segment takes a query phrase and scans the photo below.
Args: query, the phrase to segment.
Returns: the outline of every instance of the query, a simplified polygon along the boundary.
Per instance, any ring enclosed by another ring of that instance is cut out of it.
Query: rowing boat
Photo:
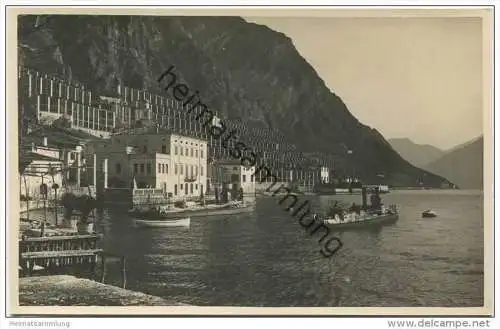
[[[135,220],[135,224],[139,227],[148,227],[152,228],[159,227],[189,227],[190,225],[190,219],[191,218],[188,217],[179,219],[163,220],[145,220],[137,219]]]

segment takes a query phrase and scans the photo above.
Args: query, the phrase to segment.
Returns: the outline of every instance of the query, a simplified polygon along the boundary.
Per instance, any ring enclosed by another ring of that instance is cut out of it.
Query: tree
[[[53,121],[51,125],[53,127],[59,128],[70,129],[71,127],[71,122],[69,118],[65,116],[61,116],[61,117]]]

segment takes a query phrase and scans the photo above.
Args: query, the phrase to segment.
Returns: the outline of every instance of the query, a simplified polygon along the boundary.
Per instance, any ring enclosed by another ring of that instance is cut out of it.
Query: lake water
[[[134,228],[132,220],[122,213],[106,213],[99,227],[105,234],[105,250],[127,256],[127,288],[194,305],[231,306],[383,306],[471,307],[483,305],[483,197],[480,191],[396,191],[382,197],[385,204],[400,204],[400,219],[396,224],[376,230],[338,233],[344,245],[342,249],[329,259],[320,254],[319,234],[311,237],[277,202],[278,198],[266,197],[258,198],[254,212],[240,215],[191,219],[190,228],[170,228],[142,229]],[[309,197],[317,209],[326,207],[331,199],[360,203],[360,195]],[[118,283],[119,267],[112,264],[108,267],[108,276]],[[430,207],[440,215],[436,218],[421,218],[421,212]]]

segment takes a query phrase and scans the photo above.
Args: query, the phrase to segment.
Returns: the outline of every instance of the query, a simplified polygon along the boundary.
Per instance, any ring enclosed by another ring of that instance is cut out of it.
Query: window
[[[185,155],[188,156],[189,156],[189,150],[186,146],[185,151]]]
[[[203,184],[200,185],[200,190],[203,191],[204,191],[203,188]]]
[[[183,175],[184,174],[183,171],[184,166],[181,164],[180,167],[180,174]]]
[[[138,165],[136,162],[134,165],[134,173],[138,173]]]
[[[180,151],[180,155],[183,156],[183,149],[181,146]]]
[[[204,156],[203,150],[200,150],[200,157],[203,158]]]
[[[174,187],[174,195],[177,195],[177,184],[175,184]]]
[[[179,154],[178,153],[178,148],[179,147],[175,146],[174,151],[175,155]]]
[[[191,148],[190,151],[190,156],[193,157],[193,148]]]
[[[195,157],[198,157],[198,150],[195,150]]]
[[[252,174],[250,177],[250,181],[253,182],[254,182],[254,177]]]
[[[167,149],[166,145],[162,145],[162,153],[167,153]]]
[[[168,173],[168,164],[165,164],[165,173],[169,174]]]
[[[196,176],[198,176],[198,167],[196,164],[194,167],[195,174],[194,172],[195,177]]]
[[[198,184],[195,184],[195,190],[198,190]]]
[[[149,162],[146,167],[147,171],[147,174],[151,174],[151,168],[152,170],[151,165]]]
[[[194,166],[192,165],[191,164],[190,169],[191,176],[194,176]]]
[[[186,176],[189,175],[189,169],[187,164],[185,164],[185,172]]]
[[[246,175],[242,175],[242,182],[246,182]]]
[[[140,172],[143,173],[144,173],[144,165],[142,162],[140,165]]]
[[[200,176],[203,176],[204,174],[203,170],[203,166],[200,166]]]
[[[161,164],[161,172],[164,173],[165,173],[165,164]]]
[[[158,163],[158,173],[161,173],[162,168],[160,163],[159,165]]]
[[[177,164],[175,164],[174,171],[175,175],[179,174],[178,173],[178,168]]]
[[[191,183],[190,186],[190,193],[193,194],[193,183]]]
[[[180,190],[184,189],[183,188],[183,184],[180,184]]]
[[[116,172],[117,174],[121,173],[121,164],[120,163],[116,163]]]

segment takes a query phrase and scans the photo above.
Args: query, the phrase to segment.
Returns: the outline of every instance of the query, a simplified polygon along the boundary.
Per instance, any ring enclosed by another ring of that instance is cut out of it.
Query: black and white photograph
[[[17,166],[8,172],[10,183],[9,238],[14,249],[7,269],[17,283],[15,307],[99,306],[101,311],[114,306],[173,307],[172,315],[186,307],[198,307],[193,315],[206,307],[251,308],[256,312],[267,309],[322,308],[326,314],[341,314],[343,310],[377,308],[377,314],[395,314],[394,308],[412,309],[417,314],[448,309],[452,314],[487,315],[493,312],[493,182],[491,76],[491,9],[397,11],[374,9],[347,15],[335,8],[319,12],[254,9],[222,10],[148,8],[131,10],[107,8],[103,10],[30,8],[11,14],[17,55],[9,69],[17,75],[5,83],[13,100],[8,116],[16,117],[8,140],[15,145],[7,155]]]

